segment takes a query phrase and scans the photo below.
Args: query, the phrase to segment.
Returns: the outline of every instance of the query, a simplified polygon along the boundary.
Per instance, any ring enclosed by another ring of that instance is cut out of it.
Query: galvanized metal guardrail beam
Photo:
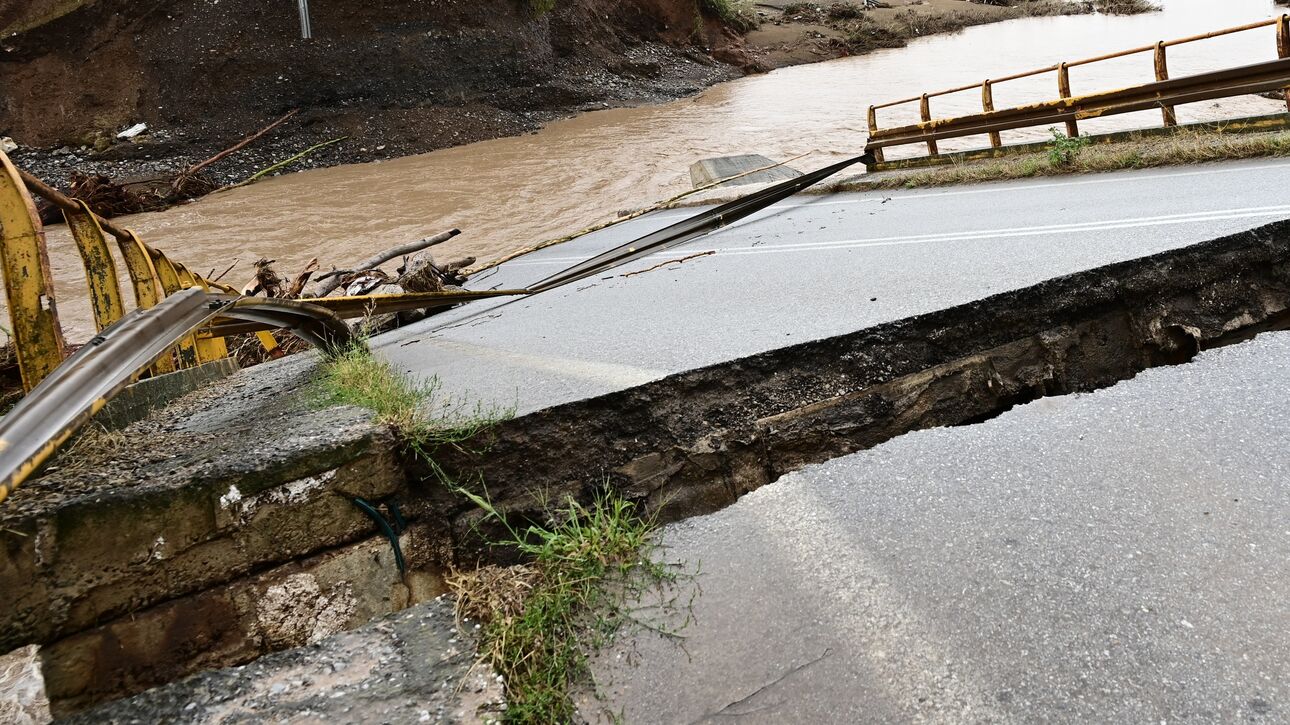
[[[288,330],[324,350],[335,351],[359,343],[346,323],[325,309],[302,302],[215,295],[198,288],[186,288],[151,307],[133,311],[108,327],[56,368],[0,420],[0,502],[39,467],[114,396],[175,343],[217,317],[247,320]]]

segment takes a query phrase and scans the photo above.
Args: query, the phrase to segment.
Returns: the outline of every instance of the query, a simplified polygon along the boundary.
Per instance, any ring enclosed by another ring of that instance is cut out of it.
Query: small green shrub
[[[1048,151],[1048,159],[1053,166],[1067,166],[1073,163],[1081,151],[1092,142],[1087,136],[1070,137],[1054,128],[1049,130],[1054,135]]]
[[[387,361],[375,356],[363,345],[355,345],[334,356],[324,364],[318,384],[327,402],[353,405],[374,411],[376,422],[391,427],[415,450],[428,450],[441,445],[458,445],[466,442],[514,415],[514,408],[501,408],[452,398],[443,394],[438,378],[417,378],[397,370]]]
[[[531,724],[576,722],[578,713],[569,690],[590,678],[589,657],[623,625],[636,620],[622,605],[635,594],[676,583],[679,577],[675,566],[652,562],[654,519],[641,517],[631,503],[611,495],[599,495],[588,507],[569,500],[566,509],[552,512],[557,522],[546,526],[534,524],[522,529],[514,529],[486,497],[459,490],[508,531],[508,540],[494,543],[516,549],[528,563],[508,570],[513,583],[500,587],[521,592],[498,596],[496,584],[481,592],[481,577],[469,575],[452,577],[449,582],[459,599],[459,612],[482,622],[480,652],[506,681],[508,723]]]
[[[756,29],[759,24],[757,17],[748,6],[744,0],[698,0],[698,5],[701,12],[707,15],[718,18],[726,24],[740,32],[746,32]]]

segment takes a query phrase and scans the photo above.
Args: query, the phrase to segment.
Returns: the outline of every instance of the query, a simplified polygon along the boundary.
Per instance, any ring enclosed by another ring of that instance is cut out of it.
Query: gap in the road
[[[924,428],[976,424],[1038,398],[1103,389],[1157,366],[1184,364],[1204,349],[1238,342],[1264,331],[1290,328],[1290,222],[1279,222],[1249,232],[1061,278],[961,306],[679,374],[616,393],[554,407],[502,424],[486,452],[437,451],[436,466],[454,480],[484,482],[495,505],[518,525],[545,518],[547,505],[569,497],[584,501],[607,488],[636,501],[668,521],[715,511],[794,470],[872,447],[897,436]],[[493,532],[477,529],[478,516],[470,504],[431,492],[422,513],[435,518],[454,567],[507,559],[506,553],[482,544]],[[413,475],[432,482],[431,472],[412,462]]]
[[[190,439],[172,431],[145,443],[163,449],[167,440],[186,441],[199,462],[172,455],[176,478],[120,489],[80,508],[49,499],[62,515],[0,522],[20,533],[10,560],[32,562],[32,570],[0,567],[0,585],[36,593],[16,601],[6,625],[41,643],[46,685],[57,710],[65,713],[177,679],[199,670],[234,665],[426,600],[443,592],[443,573],[516,560],[514,552],[488,544],[508,538],[475,504],[441,482],[443,477],[486,496],[514,529],[545,522],[569,498],[585,503],[607,490],[628,498],[665,522],[713,512],[794,470],[867,449],[914,430],[979,423],[1038,398],[1104,389],[1157,366],[1185,364],[1205,349],[1244,341],[1261,332],[1290,329],[1290,220],[1213,241],[1063,277],[955,307],[673,375],[606,395],[541,410],[498,424],[481,440],[432,450],[433,463],[411,456],[385,427],[341,424],[337,410],[294,410],[291,426],[308,444],[261,469],[212,466],[199,441],[210,436],[233,448],[277,449],[276,432],[252,422],[234,430],[221,418],[217,436],[202,428]],[[373,537],[374,523],[355,512],[355,496],[387,507],[389,533]],[[132,658],[128,669],[85,664],[109,661],[127,650]],[[126,449],[120,459],[134,472],[138,457]],[[36,555],[36,546],[55,546],[57,555]],[[134,550],[151,551],[146,562],[129,558]]]

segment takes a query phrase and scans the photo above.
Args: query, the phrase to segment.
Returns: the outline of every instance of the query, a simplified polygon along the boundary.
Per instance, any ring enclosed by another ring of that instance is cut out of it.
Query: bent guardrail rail
[[[1165,127],[1177,126],[1175,105],[1270,91],[1283,91],[1290,109],[1290,13],[1269,20],[1140,47],[1046,67],[872,106],[868,110],[869,139],[866,149],[874,154],[876,165],[885,162],[884,149],[911,144],[926,144],[929,159],[940,156],[938,141],[966,136],[988,135],[992,148],[1003,148],[1000,131],[1064,124],[1068,135],[1079,136],[1079,121],[1160,107]],[[1166,48],[1266,27],[1275,27],[1277,60],[1170,79]],[[1078,96],[1071,96],[1070,68],[1148,52],[1154,53],[1155,81],[1134,87]],[[1057,73],[1058,99],[997,110],[994,106],[994,88],[1001,83],[1048,73]],[[933,118],[930,99],[980,88],[982,113],[956,117]],[[877,111],[918,102],[921,122],[890,128],[880,128]]]
[[[117,393],[149,367],[165,360],[171,347],[191,339],[219,339],[228,335],[286,329],[330,353],[355,340],[343,318],[455,305],[462,302],[508,296],[532,295],[559,287],[684,242],[748,216],[853,165],[873,161],[868,152],[700,212],[677,223],[614,248],[523,289],[311,298],[291,300],[239,296],[230,288],[203,280],[175,265],[180,286],[106,325],[90,343],[66,360],[47,369],[30,368],[41,377],[21,402],[0,420],[0,502],[12,492]],[[39,263],[45,249],[39,223],[24,187],[11,184],[21,177],[0,152],[10,184],[8,197],[0,187],[0,206],[7,200],[25,235],[10,236],[11,228],[0,229],[0,255],[6,265],[21,260],[30,266],[4,266],[7,293],[25,304],[10,307],[12,316],[33,331],[61,334],[55,313],[46,318],[20,319],[21,314],[35,314],[45,309],[40,296],[47,295],[49,312],[53,313],[52,288],[48,283],[47,264]],[[142,244],[131,232],[118,228],[34,179],[32,185],[65,209],[84,211],[87,222],[118,235],[140,260],[168,263],[163,254]],[[12,287],[29,279],[33,271],[45,275],[18,296]],[[104,305],[106,320],[121,308]],[[210,293],[212,287],[234,294]],[[87,277],[95,274],[87,261]]]
[[[291,300],[262,299],[210,293],[192,287],[170,296],[151,307],[133,311],[110,325],[45,377],[34,389],[0,420],[0,502],[43,463],[118,392],[178,342],[209,321],[219,317],[244,320],[288,330],[325,351],[333,352],[356,343],[349,326],[334,314],[318,306]]]

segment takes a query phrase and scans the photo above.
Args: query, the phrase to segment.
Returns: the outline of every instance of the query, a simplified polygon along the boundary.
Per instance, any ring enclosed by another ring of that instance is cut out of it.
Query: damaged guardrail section
[[[172,405],[165,413],[135,424],[87,466],[70,457],[14,493],[0,510],[0,651],[40,643],[47,687],[55,713],[69,713],[210,668],[247,662],[265,653],[304,643],[440,594],[444,569],[509,558],[508,552],[484,544],[490,532],[477,508],[441,482],[482,489],[513,523],[544,518],[565,495],[584,500],[610,487],[668,520],[713,511],[797,468],[875,445],[914,429],[975,422],[1037,397],[1104,388],[1152,366],[1187,362],[1199,350],[1240,340],[1265,329],[1290,327],[1290,221],[1206,243],[1068,276],[949,309],[670,376],[632,389],[536,412],[499,424],[479,444],[435,449],[433,467],[409,452],[395,434],[356,408],[320,406],[310,382],[316,357],[298,356],[246,371]],[[401,512],[409,524],[398,536],[407,571],[354,498]]]

